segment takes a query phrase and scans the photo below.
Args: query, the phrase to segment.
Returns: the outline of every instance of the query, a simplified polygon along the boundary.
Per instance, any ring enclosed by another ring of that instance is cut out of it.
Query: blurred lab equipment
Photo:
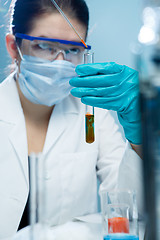
[[[42,154],[38,154],[32,153],[29,157],[29,184],[30,188],[29,199],[29,213],[30,231],[29,236],[28,234],[30,240],[34,240],[39,239],[37,240],[46,239],[46,240],[50,239],[50,229],[48,225],[47,226],[46,214],[45,216],[46,211],[45,206],[46,208],[46,204],[45,179],[45,160]],[[38,227],[38,232],[37,230]]]
[[[146,217],[145,216],[146,224],[146,231],[145,240],[160,240],[160,232],[158,231],[160,227],[160,0],[146,0],[144,6],[142,17],[143,23],[138,36],[138,40],[139,44],[137,52],[137,59],[136,64],[139,72],[140,86],[140,99],[141,103],[142,123],[143,152],[144,173],[144,177],[145,187],[144,185],[145,193]]]
[[[94,107],[92,106],[86,105],[85,121],[85,125],[86,141],[88,143],[93,143],[95,140],[94,123]],[[88,51],[88,52],[84,54],[84,64],[94,63],[94,53],[92,53]]]
[[[100,191],[101,203],[102,217],[103,235],[103,239],[106,240],[117,240],[122,239],[139,240],[138,223],[138,214],[136,198],[136,194],[134,191],[128,190],[120,190],[108,191],[104,189]]]

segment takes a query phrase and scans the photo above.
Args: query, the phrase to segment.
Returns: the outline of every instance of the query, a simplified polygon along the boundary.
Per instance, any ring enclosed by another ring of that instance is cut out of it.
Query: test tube
[[[86,105],[85,114],[85,126],[86,142],[89,143],[93,143],[95,141],[94,124],[94,107],[92,106]],[[94,61],[94,55],[93,51],[92,53],[88,51],[88,52],[84,54],[84,64],[93,63]]]

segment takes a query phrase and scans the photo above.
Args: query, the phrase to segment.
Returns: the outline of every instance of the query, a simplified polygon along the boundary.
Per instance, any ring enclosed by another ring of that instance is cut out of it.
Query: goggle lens
[[[86,49],[80,44],[75,42],[71,42],[64,40],[54,39],[50,39],[44,38],[33,37],[23,34],[16,34],[21,36],[20,37],[21,41],[20,49],[23,57],[23,55],[25,55],[37,57],[39,59],[43,59],[51,61],[55,61],[59,54],[63,54],[64,61],[65,60],[69,61],[76,65],[82,63],[84,54]],[[75,43],[75,45],[73,44],[67,44],[70,43]],[[43,39],[44,40],[39,40],[39,39]]]

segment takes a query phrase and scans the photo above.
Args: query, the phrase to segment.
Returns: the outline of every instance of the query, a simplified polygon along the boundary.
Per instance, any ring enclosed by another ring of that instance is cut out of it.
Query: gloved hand
[[[119,121],[123,127],[126,138],[130,142],[134,144],[141,144],[141,120],[139,106],[139,89],[138,72],[126,66],[119,65],[113,62],[107,63],[84,64],[77,66],[76,71],[79,76],[70,80],[70,84],[75,88],[70,91],[73,96],[81,98],[82,103],[93,106],[106,109],[111,110],[117,111]]]

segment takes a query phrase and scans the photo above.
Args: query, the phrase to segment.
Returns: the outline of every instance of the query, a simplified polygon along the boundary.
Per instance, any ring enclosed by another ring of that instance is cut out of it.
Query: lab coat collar
[[[15,72],[14,72],[6,79],[1,83],[0,88],[0,121],[6,123],[7,128],[9,128],[9,130],[8,134],[9,140],[13,147],[17,155],[27,183],[28,183],[27,178],[28,180],[28,154],[27,139],[24,116],[19,97],[18,92],[14,78],[14,76]]]
[[[62,101],[61,105],[63,109],[64,114],[79,114],[81,110],[82,104],[82,102],[80,105],[80,99],[76,98],[71,95],[70,94],[67,98]]]
[[[0,115],[0,120],[8,123],[15,124],[19,121],[20,118],[23,114],[23,109],[22,109],[20,101],[18,92],[14,78],[15,72],[14,72],[0,84],[0,110],[1,108]]]
[[[17,155],[24,175],[26,180],[27,185],[28,187],[28,151],[27,136],[25,124],[25,121],[23,117],[22,116],[20,120],[19,118],[19,122],[17,122],[11,130],[9,134],[9,139],[13,147],[14,148]]]

